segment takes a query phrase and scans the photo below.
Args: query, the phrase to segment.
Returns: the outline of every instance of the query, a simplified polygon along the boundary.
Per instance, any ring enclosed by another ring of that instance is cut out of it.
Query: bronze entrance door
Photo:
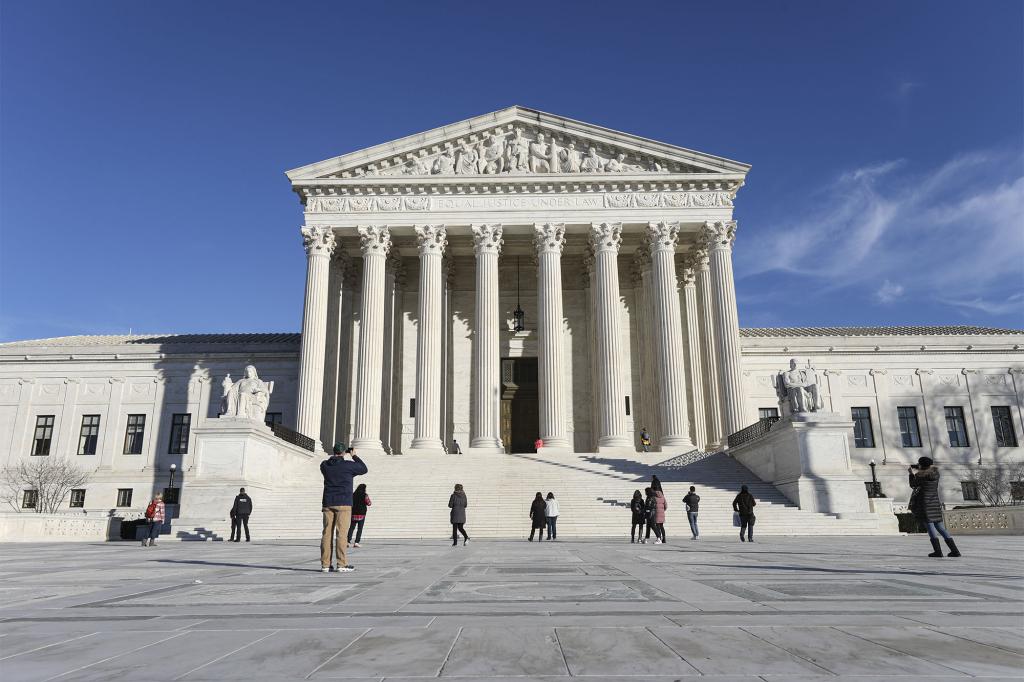
[[[507,453],[520,453],[535,452],[534,442],[539,436],[538,369],[536,358],[504,358],[501,363],[502,394],[501,399],[501,437]]]

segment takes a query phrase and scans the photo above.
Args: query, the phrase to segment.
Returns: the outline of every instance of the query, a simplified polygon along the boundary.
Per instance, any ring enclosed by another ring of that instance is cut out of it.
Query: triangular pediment
[[[298,168],[286,173],[292,182],[373,178],[415,179],[419,177],[473,176],[479,179],[524,176],[611,176],[652,177],[674,175],[703,175],[744,176],[750,167],[746,164],[518,106],[509,108]]]

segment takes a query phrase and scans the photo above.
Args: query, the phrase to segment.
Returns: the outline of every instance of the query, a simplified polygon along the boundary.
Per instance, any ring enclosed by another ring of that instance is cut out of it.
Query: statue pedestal
[[[323,457],[277,438],[266,424],[251,419],[223,417],[207,422],[196,430],[196,448],[192,468],[183,477],[179,515],[173,522],[171,536],[183,539],[223,539],[230,531],[229,509],[241,486],[251,493],[278,488],[284,480],[293,485],[308,481],[318,497],[321,482],[318,466]]]
[[[771,482],[789,499],[803,509],[846,517],[871,513],[865,487],[859,476],[852,473],[848,439],[853,427],[853,422],[841,415],[829,412],[794,414],[778,422],[763,437],[728,450],[730,454],[763,480]]]

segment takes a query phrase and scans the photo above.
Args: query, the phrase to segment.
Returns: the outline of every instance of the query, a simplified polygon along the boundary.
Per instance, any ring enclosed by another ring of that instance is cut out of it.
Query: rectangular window
[[[856,448],[875,448],[875,443],[873,437],[870,408],[868,407],[852,407],[852,417],[854,424],[854,443]]]
[[[100,415],[83,415],[81,427],[79,444],[77,454],[80,455],[95,455],[97,450],[97,446],[100,422]]]
[[[416,414],[415,413],[415,398],[410,398],[410,400],[409,417],[414,418],[415,418]]]
[[[918,421],[916,411],[916,407],[898,407],[897,409],[903,447],[921,447],[921,441]]]
[[[146,415],[142,414],[129,414],[128,418],[123,454],[142,454]]]
[[[630,398],[629,396],[625,396],[625,415],[629,417],[631,413]]]
[[[52,442],[53,427],[55,418],[53,414],[37,416],[33,439],[31,455],[36,456],[44,456],[49,455]]]
[[[1018,443],[1010,407],[1006,406],[992,406],[991,409],[995,433],[997,447],[1017,447]]]
[[[966,429],[965,417],[962,407],[957,406],[951,407],[944,407],[946,426],[949,438],[950,446],[955,447],[969,447],[969,441]]]
[[[279,412],[269,412],[265,414],[265,423],[269,428],[276,424],[282,424],[283,422],[282,417],[283,413]]]
[[[187,454],[188,450],[189,436],[191,415],[188,413],[183,414],[173,414],[172,419],[170,438],[168,449],[168,454]]]
[[[85,489],[72,489],[70,492],[70,508],[83,508],[85,500]]]
[[[978,485],[976,481],[962,481],[961,484],[962,490],[962,494],[964,501],[979,501],[980,499]]]
[[[759,420],[769,418],[776,418],[779,416],[778,409],[773,407],[767,408],[758,408],[758,416]]]
[[[117,500],[116,507],[131,507],[132,501],[133,489],[118,489],[117,494]]]
[[[27,509],[35,509],[38,502],[38,490],[23,490],[22,508]]]

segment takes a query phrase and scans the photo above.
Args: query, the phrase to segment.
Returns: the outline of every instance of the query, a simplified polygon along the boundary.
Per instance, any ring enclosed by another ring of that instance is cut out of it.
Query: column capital
[[[474,251],[477,256],[487,253],[500,254],[503,243],[503,230],[501,224],[473,224],[471,227],[473,235]]]
[[[681,283],[684,287],[689,286],[695,286],[696,274],[696,269],[689,264],[689,260],[685,261],[682,269],[679,274],[679,278]]]
[[[538,255],[545,253],[554,253],[560,255],[564,247],[565,237],[565,233],[564,224],[559,223],[534,224],[534,239],[536,250]]]
[[[606,223],[592,223],[589,235],[589,244],[595,253],[609,252],[617,254],[621,246],[622,238],[622,223]]]
[[[736,221],[732,220],[728,221],[706,221],[701,231],[701,235],[709,250],[724,249],[731,249],[735,240],[737,225]]]
[[[336,246],[332,255],[331,262],[342,274],[346,273],[351,266],[351,258],[340,246]]]
[[[679,224],[674,222],[649,222],[647,228],[646,234],[647,240],[647,246],[652,254],[657,252],[666,251],[674,253],[678,239],[679,231]]]
[[[430,255],[443,256],[447,243],[447,239],[446,230],[444,225],[425,224],[414,225],[414,231],[417,239],[418,251],[421,256],[426,256]]]
[[[391,247],[391,241],[389,229],[386,225],[361,225],[356,227],[360,240],[360,248],[364,258],[372,255],[387,256]]]
[[[685,256],[683,262],[684,269],[692,270],[695,272],[703,272],[709,270],[709,259],[707,249],[698,248],[690,251]]]
[[[325,256],[330,257],[334,251],[336,244],[334,233],[332,227],[316,226],[303,226],[300,231],[307,256]]]
[[[635,269],[641,273],[646,269],[650,267],[651,261],[649,246],[647,246],[647,241],[645,236],[645,246],[636,249],[632,259],[632,263]]]

